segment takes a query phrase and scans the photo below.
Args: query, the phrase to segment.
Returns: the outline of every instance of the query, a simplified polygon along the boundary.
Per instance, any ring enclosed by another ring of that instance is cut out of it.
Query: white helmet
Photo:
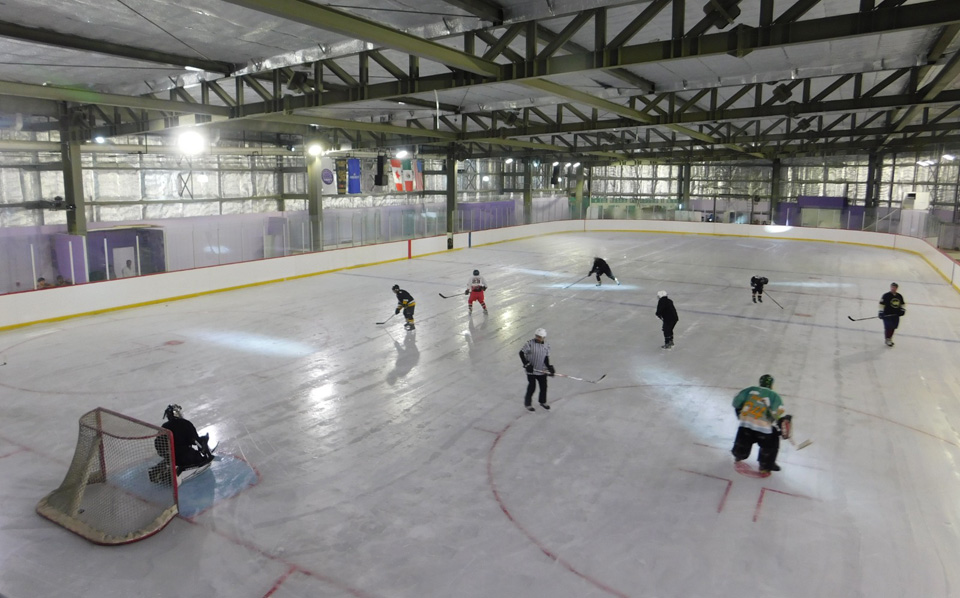
[[[545,338],[547,334],[545,329],[543,328],[538,328],[535,332],[535,336],[542,338]]]
[[[664,290],[660,290],[657,294],[658,298],[662,298],[667,296],[667,292]]]

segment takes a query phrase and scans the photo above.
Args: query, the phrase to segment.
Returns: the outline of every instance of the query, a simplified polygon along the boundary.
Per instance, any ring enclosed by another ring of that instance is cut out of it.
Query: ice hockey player
[[[674,305],[672,301],[667,295],[665,289],[657,292],[658,300],[656,315],[663,323],[662,329],[664,337],[664,345],[660,348],[669,349],[674,346],[673,337],[673,330],[679,319]]]
[[[752,289],[752,299],[754,303],[762,302],[762,297],[764,285],[768,284],[769,280],[765,277],[758,275],[756,275],[751,278],[750,282]]]
[[[530,402],[535,388],[539,382],[539,404],[544,409],[549,410],[550,406],[547,402],[547,376],[555,375],[555,367],[549,363],[549,345],[545,343],[546,331],[542,328],[538,328],[533,339],[527,341],[519,353],[524,368],[527,374],[528,384],[524,399],[524,405],[528,411],[536,411]]]
[[[772,390],[774,379],[770,374],[763,374],[759,380],[759,386],[751,386],[740,391],[732,402],[739,421],[739,426],[732,452],[736,461],[741,461],[749,457],[754,443],[759,445],[758,467],[763,475],[781,469],[776,463],[780,437],[789,438],[792,431],[792,415],[785,415],[785,409],[780,395]]]
[[[883,321],[886,345],[890,347],[894,346],[893,338],[895,330],[898,328],[900,317],[905,315],[905,302],[903,296],[898,293],[898,284],[894,282],[890,286],[890,291],[886,293],[881,297],[878,317]]]
[[[199,436],[194,424],[182,416],[182,406],[173,403],[166,408],[164,415],[167,421],[162,424],[163,428],[171,431],[173,437],[174,453],[177,475],[186,470],[205,465],[213,460],[213,455],[208,445],[209,435]],[[169,449],[166,437],[157,437],[154,443],[158,454],[165,459],[169,459]],[[157,482],[164,478],[166,464],[162,463],[151,468],[150,475],[151,480]]]
[[[484,293],[487,288],[487,284],[484,278],[480,274],[479,270],[475,269],[470,279],[468,280],[468,284],[464,294],[469,295],[468,300],[468,311],[472,314],[472,305],[474,301],[478,301],[483,309],[484,314],[488,313],[484,298]]]
[[[619,285],[620,283],[618,279],[613,274],[610,267],[606,261],[599,257],[595,257],[592,268],[587,276],[589,276],[595,273],[596,274],[597,286],[601,286],[601,275],[605,275],[609,278],[613,280]]]
[[[402,311],[406,320],[405,327],[406,330],[415,330],[414,319],[415,303],[414,299],[410,293],[402,289],[398,285],[394,285],[392,289],[399,301],[394,314],[398,314]]]

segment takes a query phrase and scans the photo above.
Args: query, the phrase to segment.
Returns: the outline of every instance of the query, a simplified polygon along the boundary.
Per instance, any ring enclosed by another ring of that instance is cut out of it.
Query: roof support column
[[[82,172],[80,130],[68,126],[61,129],[61,153],[64,184],[65,204],[74,208],[66,210],[68,234],[85,236],[87,232],[87,225]]]
[[[770,199],[770,222],[775,223],[778,206],[781,200],[781,191],[782,165],[780,159],[774,159],[772,165]]]
[[[689,210],[690,200],[691,178],[691,164],[688,161],[680,166],[679,180],[680,204],[687,205]]]
[[[313,251],[321,251],[323,247],[323,213],[322,190],[322,160],[320,156],[305,155],[307,166],[307,193],[308,213],[311,230],[311,247]]]
[[[446,228],[448,236],[448,248],[452,249],[452,234],[458,231],[455,226],[455,222],[457,203],[457,173],[456,144],[449,144],[445,161],[446,181]]]
[[[585,168],[582,165],[577,167],[576,172],[576,181],[574,193],[575,203],[575,217],[578,219],[584,219],[584,203],[583,198],[584,178],[584,172]]]
[[[532,166],[531,161],[528,159],[524,161],[523,196],[523,204],[524,224],[532,224]]]

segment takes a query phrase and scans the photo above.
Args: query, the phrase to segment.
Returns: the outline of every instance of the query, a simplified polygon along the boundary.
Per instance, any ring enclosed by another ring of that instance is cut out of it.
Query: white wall
[[[321,273],[329,271],[421,256],[446,251],[447,235],[434,237],[217,266],[66,287],[11,294],[0,296],[0,330],[33,323],[169,300]],[[836,242],[902,250],[917,254],[960,291],[960,270],[956,262],[922,239],[891,234],[846,230],[688,222],[654,221],[566,220],[453,235],[454,250],[552,233],[591,231],[611,231],[695,234]]]

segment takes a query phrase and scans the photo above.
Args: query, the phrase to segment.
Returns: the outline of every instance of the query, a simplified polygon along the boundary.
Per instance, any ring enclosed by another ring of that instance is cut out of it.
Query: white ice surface
[[[0,333],[0,521],[0,593],[7,598],[252,597],[720,597],[949,597],[960,595],[958,432],[960,421],[960,296],[918,256],[881,249],[822,243],[625,233],[545,236]],[[60,483],[73,452],[79,415],[99,405],[159,424],[167,403],[183,404],[185,415],[220,442],[219,452],[246,459],[262,476],[258,484],[189,521],[179,517],[155,537],[123,547],[97,547],[34,514],[35,503]],[[796,439],[815,441],[800,453],[784,442],[779,461],[784,470],[764,480],[737,475],[729,451],[736,428],[731,397],[769,372],[795,419]],[[521,405],[525,382],[517,352],[538,326],[545,327],[557,372],[591,379],[607,374],[600,385],[550,378],[551,412],[527,413]],[[879,320],[849,321],[873,314],[890,281],[898,281],[908,307],[893,348],[885,347]],[[667,290],[679,309],[675,348],[667,353],[654,312],[659,289]],[[486,277],[489,315],[467,314],[465,297],[439,298],[462,291],[474,267]],[[375,326],[393,312],[395,282],[417,299],[417,332],[405,334],[400,316]],[[624,285],[570,284],[588,272],[594,255],[604,256]],[[751,304],[748,280],[759,272],[771,280],[764,304]]]

